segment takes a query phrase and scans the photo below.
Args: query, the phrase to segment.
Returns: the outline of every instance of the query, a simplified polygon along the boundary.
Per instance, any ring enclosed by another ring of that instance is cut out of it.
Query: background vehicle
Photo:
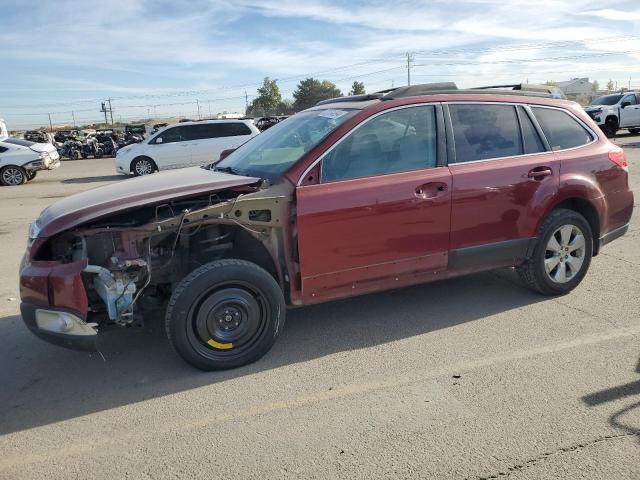
[[[127,325],[144,316],[140,296],[151,295],[167,300],[165,327],[171,344],[186,361],[201,369],[231,368],[259,359],[273,345],[284,324],[286,305],[300,306],[504,267],[515,267],[528,288],[545,295],[562,295],[574,289],[586,275],[593,254],[626,232],[633,208],[624,152],[609,141],[577,103],[540,96],[416,85],[386,92],[324,101],[273,126],[208,169],[192,168],[133,180],[71,196],[48,207],[33,224],[21,276],[22,315],[26,325],[38,335],[56,343],[90,349],[98,332],[112,326]],[[49,295],[60,284],[75,294]],[[168,132],[180,125],[157,133],[169,139]]]
[[[4,186],[15,186],[23,184],[35,178],[37,170],[51,170],[59,167],[60,163],[58,153],[51,143],[36,143],[21,139],[4,137],[0,137],[0,184]]]
[[[83,143],[76,138],[72,133],[66,139],[62,145],[58,148],[59,156],[65,158],[72,160],[76,160],[82,158],[83,148]]]
[[[608,137],[613,137],[619,129],[624,128],[628,129],[632,134],[636,134],[640,132],[640,94],[635,92],[628,92],[608,95],[594,99],[585,109],[587,113],[598,125]]]
[[[118,150],[115,162],[117,172],[126,174],[131,173],[137,176],[145,175],[161,170],[208,164],[217,159],[223,150],[236,148],[259,133],[257,129],[250,120],[212,120],[210,121],[188,122],[166,127],[148,139],[140,143],[126,146]]]
[[[146,133],[146,125],[144,124],[133,124],[131,125],[126,125],[125,128],[124,133],[125,131],[125,136],[136,135],[140,136],[145,139]]]
[[[0,139],[8,137],[8,131],[6,127],[6,125],[3,119],[0,118]]]
[[[52,139],[50,135],[46,132],[41,130],[30,130],[25,132],[24,139],[35,143],[52,143]]]
[[[154,134],[162,128],[168,126],[168,123],[161,123],[157,124],[154,124],[152,129],[151,134]]]

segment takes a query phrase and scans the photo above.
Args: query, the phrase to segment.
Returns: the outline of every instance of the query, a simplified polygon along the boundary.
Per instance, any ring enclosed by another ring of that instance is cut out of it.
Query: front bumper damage
[[[57,345],[79,350],[96,351],[97,330],[95,324],[87,323],[88,301],[81,275],[87,264],[86,259],[68,264],[50,261],[27,263],[23,265],[20,277],[21,313],[25,324],[32,333],[44,340]]]

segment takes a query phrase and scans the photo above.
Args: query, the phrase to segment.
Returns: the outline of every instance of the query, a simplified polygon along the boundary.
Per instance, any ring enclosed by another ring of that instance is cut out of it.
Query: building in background
[[[598,95],[595,90],[594,83],[590,82],[588,77],[574,78],[570,80],[557,82],[556,85],[561,89],[568,99],[574,100],[583,103],[588,103]]]

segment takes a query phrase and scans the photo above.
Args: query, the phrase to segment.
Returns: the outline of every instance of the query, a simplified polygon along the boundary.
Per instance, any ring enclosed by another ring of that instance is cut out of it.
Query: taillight
[[[610,160],[617,165],[626,171],[628,171],[628,163],[623,149],[619,148],[610,151],[608,155]]]

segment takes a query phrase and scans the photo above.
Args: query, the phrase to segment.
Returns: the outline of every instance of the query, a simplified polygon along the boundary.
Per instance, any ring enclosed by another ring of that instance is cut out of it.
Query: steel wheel
[[[151,160],[146,158],[139,158],[134,162],[133,169],[135,175],[140,176],[152,174],[155,170],[155,166]]]
[[[0,177],[3,185],[10,186],[15,186],[19,185],[24,184],[27,180],[26,172],[21,167],[13,166],[7,166],[2,169]]]
[[[282,291],[272,275],[255,264],[240,259],[224,259],[206,264],[193,271],[176,286],[169,301],[165,318],[165,324],[169,341],[180,356],[195,367],[205,370],[218,370],[236,367],[250,363],[261,357],[271,348],[284,324],[286,308]]]
[[[552,234],[546,246],[544,263],[546,273],[553,282],[558,283],[565,283],[571,281],[580,271],[584,263],[586,251],[586,243],[584,234],[577,226],[568,224],[560,227]]]

